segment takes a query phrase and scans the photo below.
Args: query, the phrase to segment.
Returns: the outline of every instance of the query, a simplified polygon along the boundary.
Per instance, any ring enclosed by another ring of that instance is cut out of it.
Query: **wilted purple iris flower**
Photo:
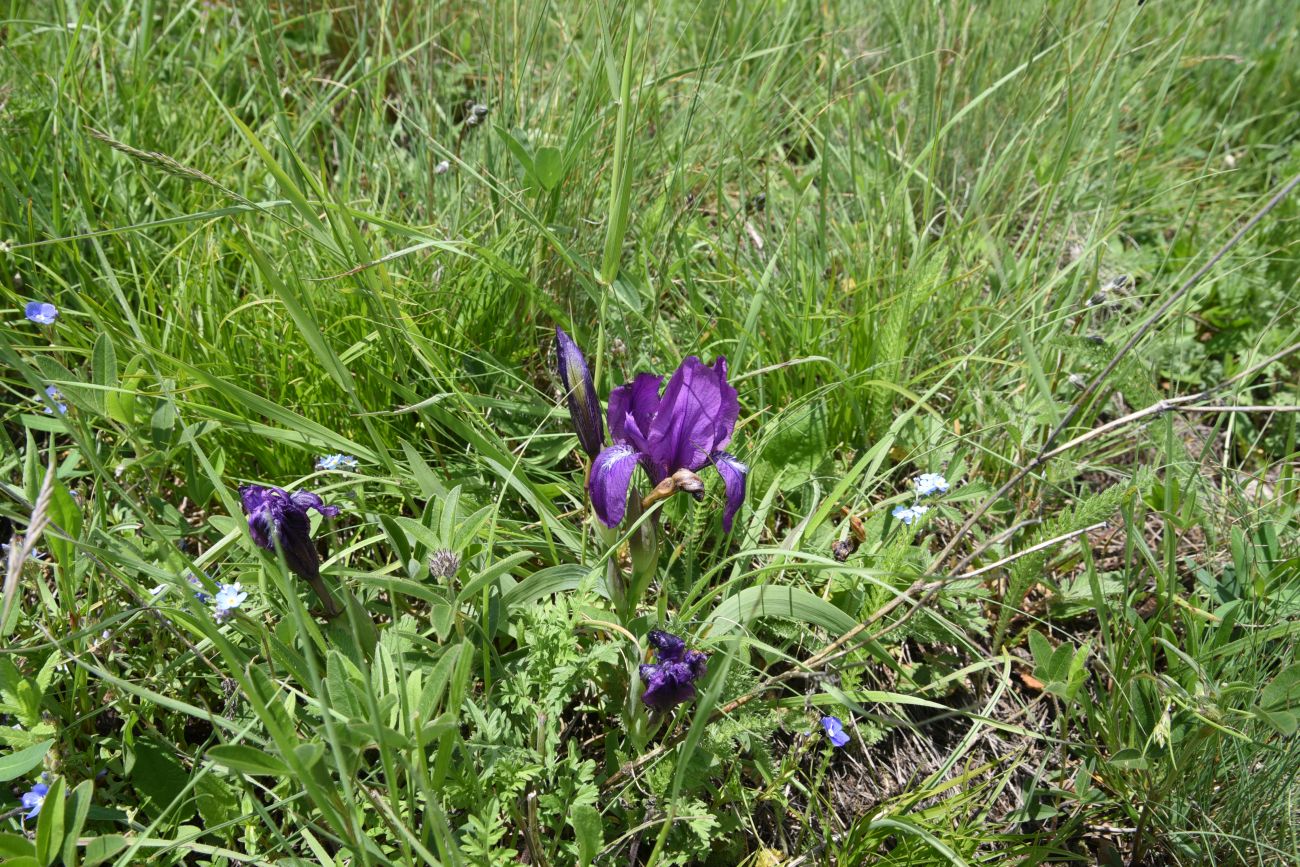
[[[707,655],[696,650],[687,651],[685,643],[681,638],[659,630],[653,630],[646,636],[657,652],[658,662],[653,664],[642,664],[639,670],[640,676],[647,688],[641,699],[647,706],[656,711],[666,711],[696,696],[695,681],[707,674]]]
[[[711,368],[692,355],[684,360],[661,393],[662,377],[644,373],[610,393],[608,408],[609,428],[614,444],[601,451],[592,466],[589,488],[596,514],[607,527],[617,526],[624,516],[628,490],[634,470],[640,463],[654,486],[682,470],[693,473],[712,463],[724,479],[726,500],[723,517],[723,529],[729,533],[735,515],[743,501],[748,467],[723,450],[730,440],[739,414],[737,391],[727,381],[727,361],[720,355]]]
[[[43,325],[52,325],[58,317],[58,310],[56,306],[47,302],[32,301],[25,305],[25,317],[32,322]]]
[[[838,748],[843,747],[849,743],[850,737],[844,730],[842,721],[838,718],[833,716],[826,716],[821,718],[820,723],[827,735],[833,746]]]
[[[574,428],[582,447],[590,457],[595,457],[600,451],[604,442],[604,428],[600,415],[600,403],[595,391],[592,375],[581,351],[573,340],[561,329],[557,327],[557,371],[565,392],[565,396]]]
[[[277,546],[283,551],[286,563],[293,572],[310,583],[332,614],[338,611],[333,599],[321,580],[319,570],[319,556],[310,536],[309,510],[314,509],[326,518],[339,514],[339,507],[325,504],[317,494],[307,491],[289,492],[280,488],[245,485],[239,489],[244,512],[248,517],[249,533],[257,545],[273,552]]]

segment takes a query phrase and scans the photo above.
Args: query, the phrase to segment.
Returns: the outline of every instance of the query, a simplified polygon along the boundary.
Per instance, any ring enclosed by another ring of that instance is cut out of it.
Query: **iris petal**
[[[608,418],[611,437],[617,443],[628,443],[644,453],[648,448],[647,434],[659,408],[659,391],[664,378],[648,373],[640,373],[631,382],[612,390],[608,405]]]
[[[711,457],[724,482],[726,501],[722,518],[724,532],[730,533],[734,518],[744,501],[748,467],[727,452],[717,452]]]
[[[630,445],[615,445],[606,448],[599,453],[593,462],[589,482],[589,492],[597,517],[608,527],[616,527],[622,520],[626,510],[629,484],[642,454]]]
[[[319,556],[310,536],[310,522],[305,511],[285,509],[278,524],[276,538],[284,554],[286,563],[290,570],[305,580],[312,581],[319,577]]]
[[[727,364],[725,356],[719,355],[715,360],[713,370],[717,378],[721,399],[720,409],[716,421],[713,450],[723,450],[729,442],[739,417],[738,391],[727,382]]]
[[[669,472],[681,468],[697,470],[705,464],[714,448],[718,419],[722,410],[723,399],[716,371],[704,365],[699,358],[692,356],[686,359],[673,374],[664,390],[658,411],[648,434],[649,453],[654,461],[667,467]]]
[[[647,636],[647,640],[656,650],[660,661],[674,662],[682,659],[686,651],[684,639],[660,630],[651,630]]]
[[[325,504],[319,495],[308,491],[296,491],[289,495],[290,503],[297,509],[305,513],[307,509],[314,509],[325,517],[333,517],[339,514],[339,507]]]
[[[596,394],[591,372],[579,347],[563,330],[557,327],[557,369],[563,388],[575,431],[584,450],[593,457],[599,452],[604,440],[604,427],[600,413],[599,399]]]
[[[679,704],[694,699],[696,692],[690,668],[682,663],[664,663],[659,665],[642,666],[642,676],[648,686],[641,700],[651,708],[658,711],[666,711]],[[646,678],[646,669],[651,669],[649,678]]]

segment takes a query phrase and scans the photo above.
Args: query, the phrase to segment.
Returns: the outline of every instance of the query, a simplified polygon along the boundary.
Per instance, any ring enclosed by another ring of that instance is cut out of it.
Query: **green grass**
[[[993,501],[965,535],[957,530],[1069,420],[1057,444],[1159,401],[1232,382],[1197,405],[1297,405],[1300,193],[1285,199],[1159,320],[1072,417],[1069,409],[1143,322],[1300,168],[1300,5],[1293,2],[963,2],[505,3],[33,3],[0,1],[0,514],[45,557],[9,565],[0,638],[4,863],[313,864],[1287,864],[1299,861],[1300,554],[1297,413],[1168,411],[1087,438]],[[751,467],[747,500],[730,536],[721,532],[722,485],[710,470],[701,502],[675,496],[656,509],[660,545],[647,584],[628,591],[623,533],[605,533],[587,511],[583,465],[552,368],[556,324],[586,349],[602,397],[639,371],[671,372],[684,357],[726,355],[742,410],[732,450]],[[344,614],[325,620],[314,593],[248,537],[236,487],[247,482],[309,488],[345,508],[315,534]],[[656,625],[710,654],[699,695],[667,718],[646,716],[636,667]],[[913,527],[890,518],[919,471],[956,483]],[[237,618],[219,624],[186,582],[198,574],[251,591]],[[53,789],[35,822],[11,809],[44,771]],[[852,744],[832,750],[816,722],[825,713],[844,719]],[[61,308],[54,327],[25,322],[21,306],[36,298]],[[427,561],[440,548],[462,558],[454,578],[432,577]],[[355,455],[355,471],[314,471],[319,455]],[[69,412],[49,413],[35,395],[57,385]],[[841,563],[831,547],[851,538],[857,550]]]

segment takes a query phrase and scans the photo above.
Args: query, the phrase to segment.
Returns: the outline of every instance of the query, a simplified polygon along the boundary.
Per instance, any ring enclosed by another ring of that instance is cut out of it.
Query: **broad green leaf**
[[[555,189],[563,178],[563,158],[560,150],[552,146],[543,146],[537,150],[534,160],[534,173],[541,185],[548,191]]]
[[[24,775],[41,764],[47,752],[54,743],[53,738],[24,749],[10,752],[0,758],[0,783],[15,779]]]
[[[80,536],[83,520],[81,508],[61,480],[55,480],[50,505],[49,513],[52,523],[69,538],[65,538],[60,532],[47,531],[46,538],[50,550],[63,568],[70,571],[73,567],[76,550],[74,542]]]
[[[131,774],[131,782],[151,816],[156,816],[169,807],[185,788],[188,782],[188,773],[178,760],[172,747],[163,741],[150,737],[137,738],[134,745],[135,759]],[[173,823],[188,817],[183,811],[172,811],[167,820]]]
[[[1255,712],[1257,716],[1275,728],[1284,736],[1291,736],[1296,732],[1300,722],[1296,714],[1286,711],[1273,711],[1257,708]]]
[[[1282,670],[1261,691],[1259,703],[1263,708],[1270,710],[1287,710],[1300,707],[1300,662]]]
[[[477,593],[514,567],[527,560],[537,555],[531,551],[518,551],[494,563],[467,583],[458,595],[457,602],[464,602],[473,598]]]
[[[22,856],[31,857],[35,855],[35,847],[32,841],[21,835],[9,833],[0,833],[0,857],[5,858],[3,863],[10,864],[9,858]]]
[[[127,847],[127,841],[122,835],[113,834],[90,839],[85,846],[81,862],[83,867],[94,867],[108,860]]]
[[[116,389],[118,382],[118,369],[115,349],[110,334],[102,331],[95,342],[92,354],[92,382],[103,389],[108,390]]]
[[[92,805],[93,793],[93,780],[84,780],[74,789],[69,798],[62,847],[62,860],[64,865],[72,865],[76,863],[77,851],[77,843]]]
[[[1050,679],[1050,665],[1054,648],[1042,633],[1035,629],[1030,629],[1028,636],[1028,644],[1035,664],[1036,674],[1040,680]]]
[[[60,856],[65,820],[65,782],[60,776],[51,783],[37,820],[35,855],[38,862],[44,867],[48,867]]]
[[[569,822],[573,828],[578,845],[580,864],[585,867],[591,863],[604,844],[603,828],[600,812],[589,804],[580,804],[573,809],[569,817]]]
[[[578,588],[591,570],[576,564],[563,564],[542,569],[527,576],[503,594],[502,601],[507,608],[526,607],[549,596]],[[604,587],[598,587],[598,592],[602,592]]]
[[[268,752],[250,746],[238,744],[217,745],[208,750],[207,757],[212,761],[235,772],[255,775],[284,777],[289,775],[289,770],[283,761]]]
[[[759,617],[775,617],[792,619],[822,627],[833,637],[838,637],[857,626],[857,620],[819,597],[799,588],[787,586],[763,585],[746,589],[722,601],[708,617],[707,622],[712,625],[712,634],[720,635],[742,627]]]
[[[232,787],[215,774],[208,773],[201,777],[195,785],[195,799],[200,816],[206,825],[213,826],[233,821],[241,815],[239,797]]]
[[[1107,760],[1109,764],[1115,767],[1128,770],[1145,770],[1148,766],[1148,761],[1137,749],[1127,748],[1118,752]]]

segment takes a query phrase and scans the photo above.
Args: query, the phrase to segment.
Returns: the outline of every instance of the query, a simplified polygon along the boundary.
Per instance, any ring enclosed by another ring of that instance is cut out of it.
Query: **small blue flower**
[[[920,497],[928,496],[937,493],[946,493],[949,489],[949,483],[942,474],[934,473],[922,473],[914,481],[915,494]]]
[[[32,301],[25,305],[25,315],[28,320],[41,325],[53,325],[59,314],[58,308],[54,305],[47,302]]]
[[[820,723],[828,736],[833,746],[839,748],[843,747],[849,743],[850,737],[844,730],[842,721],[838,718],[833,716],[825,716],[821,718]]]
[[[8,543],[0,544],[0,562],[7,562],[11,545]],[[28,560],[33,561],[41,561],[45,559],[45,553],[39,550],[33,550],[28,556]]]
[[[195,588],[194,595],[195,599],[202,604],[206,604],[210,597],[204,590],[204,586],[201,580],[196,576],[191,573],[187,573],[187,579],[189,584]]]
[[[22,795],[21,800],[22,807],[28,810],[23,816],[27,819],[34,819],[40,814],[44,801],[49,791],[49,786],[44,783],[37,783],[27,792]]]
[[[53,385],[48,385],[45,390],[45,394],[54,402],[59,414],[66,414],[68,404],[61,402],[62,396],[57,387]],[[54,411],[48,405],[43,408],[44,414],[54,414]]]
[[[342,454],[334,454],[320,457],[316,462],[315,469],[330,471],[342,469],[355,469],[358,465],[358,460],[354,457]]]
[[[921,505],[905,506],[896,506],[892,511],[892,516],[904,524],[909,526],[915,521],[928,511],[929,507]]]
[[[240,583],[223,584],[218,591],[214,599],[215,615],[219,621],[224,621],[233,615],[234,610],[238,608],[247,597],[248,593],[242,590]]]

